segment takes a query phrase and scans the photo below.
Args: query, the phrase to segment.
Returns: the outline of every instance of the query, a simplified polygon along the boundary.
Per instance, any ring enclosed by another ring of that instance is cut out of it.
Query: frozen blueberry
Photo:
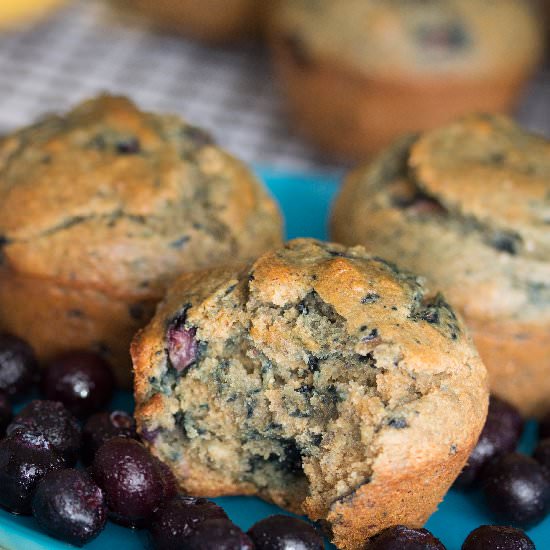
[[[391,527],[387,528],[368,541],[364,550],[445,550],[445,546],[426,529],[414,529],[401,525]]]
[[[92,415],[87,421],[84,426],[83,431],[82,459],[85,464],[90,464],[96,452],[106,441],[115,437],[124,437],[137,439],[136,428],[136,424],[133,417],[123,411],[115,411],[111,412],[102,412]]]
[[[12,397],[18,397],[28,393],[36,382],[38,378],[38,363],[33,350],[26,342],[19,338],[10,334],[2,333],[0,336],[0,389]]]
[[[179,494],[179,490],[177,481],[171,469],[163,462],[156,457],[151,455],[154,461],[156,462],[159,469],[163,484],[164,491],[164,495],[163,502],[167,502],[175,497]]]
[[[6,430],[8,434],[18,431],[31,431],[41,433],[50,441],[54,450],[65,459],[67,466],[75,465],[81,446],[81,431],[78,422],[60,402],[44,400],[34,400],[21,410],[14,418]]]
[[[470,487],[478,480],[484,467],[497,457],[515,450],[519,441],[523,427],[522,417],[514,407],[505,401],[495,396],[491,395],[487,419],[476,446],[468,459],[468,463],[454,484],[462,488]]]
[[[183,496],[178,496],[165,504],[154,516],[149,527],[152,545],[157,550],[179,550],[182,546],[182,539],[189,537],[200,523],[207,520],[216,519],[229,520],[224,510],[208,499]]]
[[[543,468],[537,461],[530,457],[517,453],[512,453],[498,458],[495,462],[488,466],[484,474],[483,488],[486,500],[493,513],[507,523],[520,527],[525,528],[535,525],[544,519],[550,508],[550,479],[546,476]]]
[[[533,455],[535,459],[543,468],[547,476],[550,477],[550,437],[541,441],[537,447]]]
[[[0,438],[4,437],[7,427],[11,421],[12,417],[12,409],[10,401],[7,394],[0,390]]]
[[[275,515],[264,519],[253,525],[247,533],[253,542],[256,550],[293,550],[297,548],[301,550],[324,550],[324,544],[323,540],[314,527],[302,520],[283,515]]]
[[[111,368],[105,360],[96,354],[85,351],[72,351],[60,356],[51,362],[43,373],[41,388],[46,398],[62,402],[69,411],[79,417],[85,417],[105,407],[112,397],[114,386],[114,380]]]
[[[181,546],[187,550],[253,550],[254,546],[251,540],[242,530],[227,519],[209,519],[199,524],[191,535],[185,541],[185,545]]]
[[[49,472],[39,483],[32,501],[32,511],[40,527],[51,536],[81,547],[97,536],[104,528],[107,517],[107,512],[102,491],[93,481],[87,473],[73,469]]]
[[[22,514],[31,514],[31,498],[38,483],[48,472],[60,470],[64,467],[64,461],[54,450],[52,445],[42,434],[30,431],[17,431],[0,442],[0,505],[12,512]]]
[[[166,497],[166,488],[163,478],[163,472],[158,463],[142,444],[132,439],[121,437],[117,437],[109,440],[100,447],[95,455],[91,469],[92,474],[95,480],[104,492],[110,517],[115,521],[124,525],[135,527],[144,526],[147,521],[163,504]]]
[[[470,533],[462,546],[462,550],[536,550],[535,545],[523,530],[511,527],[488,525],[481,526]]]

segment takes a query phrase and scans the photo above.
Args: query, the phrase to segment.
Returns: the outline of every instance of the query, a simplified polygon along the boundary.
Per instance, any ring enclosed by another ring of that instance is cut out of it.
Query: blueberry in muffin
[[[113,365],[119,384],[130,385],[129,342],[137,329],[147,323],[170,280],[180,272],[252,258],[281,242],[281,218],[272,199],[245,166],[214,145],[209,135],[174,116],[143,112],[125,98],[104,95],[83,103],[64,116],[49,116],[35,124],[0,139],[0,327],[28,340],[42,360],[48,360],[69,348],[94,351],[104,356]]]
[[[453,305],[462,312],[489,373],[492,392],[514,405],[525,415],[542,415],[550,406],[550,240],[550,142],[539,136],[529,134],[503,115],[470,115],[451,124],[426,133],[401,139],[367,166],[363,166],[349,176],[335,204],[332,219],[332,238],[347,245],[363,244],[375,254],[380,254],[427,278],[429,283],[442,290]]]
[[[138,333],[132,344],[135,379],[136,417],[138,428],[152,452],[171,467],[183,490],[195,496],[253,494],[323,523],[337,545],[345,549],[361,549],[367,538],[387,527],[398,524],[420,527],[428,518],[463,467],[483,427],[488,403],[486,372],[460,320],[440,294],[428,292],[415,276],[400,271],[391,263],[366,253],[362,247],[350,248],[301,238],[261,256],[253,263],[240,268],[225,267],[184,275],[171,287],[150,324]]]

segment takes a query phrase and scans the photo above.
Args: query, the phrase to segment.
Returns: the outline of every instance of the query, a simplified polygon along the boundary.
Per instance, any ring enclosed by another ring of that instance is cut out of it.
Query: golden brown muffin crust
[[[525,245],[522,249],[523,256],[544,260],[550,257],[550,242],[548,226],[550,219],[550,206],[548,194],[550,190],[550,142],[542,137],[527,133],[511,120],[505,117],[472,116],[457,123],[429,133],[420,138],[411,151],[410,166],[421,190],[437,199],[450,211],[456,211],[465,216],[472,216],[484,223],[489,223],[509,232],[520,235]]]
[[[4,240],[3,253],[12,269],[30,275],[53,278],[70,285],[91,285],[119,295],[144,295],[159,294],[173,274],[181,270],[204,267],[226,258],[253,257],[280,240],[280,218],[275,205],[244,165],[216,147],[208,135],[173,116],[160,116],[141,112],[129,100],[119,97],[103,96],[80,105],[65,117],[52,117],[4,138],[0,143],[0,233]]]

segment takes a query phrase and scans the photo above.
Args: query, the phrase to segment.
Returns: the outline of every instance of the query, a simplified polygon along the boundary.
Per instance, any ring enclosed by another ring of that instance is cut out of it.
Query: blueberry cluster
[[[230,520],[222,508],[209,500],[181,495],[171,471],[139,442],[133,417],[122,411],[104,412],[113,394],[114,382],[109,364],[95,354],[73,350],[56,359],[40,371],[34,352],[23,340],[10,335],[0,335],[0,439],[0,506],[16,514],[33,515],[38,525],[48,534],[77,546],[84,546],[102,531],[108,519],[128,527],[148,529],[151,546],[156,550],[173,549],[243,550],[282,549],[323,550],[323,537],[307,522],[287,516],[273,516],[259,521],[246,534]],[[44,399],[33,399],[20,409],[19,399],[28,399],[35,392],[38,386]],[[19,412],[13,416],[13,404]]]
[[[104,413],[98,411],[110,402],[114,389],[114,382],[110,366],[97,355],[86,352],[69,352],[57,358],[41,371],[33,350],[26,342],[12,335],[0,334],[0,438],[0,505],[12,513],[34,516],[39,526],[50,535],[80,547],[98,535],[104,527],[110,512],[105,492],[92,472],[76,468],[80,461],[90,460],[104,441],[115,436],[136,437],[134,418],[122,412]],[[43,399],[28,400],[40,387]],[[23,398],[27,403],[21,408]],[[82,421],[88,417],[83,428]]]
[[[40,371],[33,350],[23,341],[13,336],[0,334],[0,485],[0,505],[15,514],[33,514],[39,526],[50,535],[78,546],[86,544],[101,532],[108,519],[128,527],[148,529],[150,546],[155,550],[323,550],[323,538],[313,526],[299,519],[282,515],[271,516],[256,523],[245,533],[230,520],[222,508],[209,500],[181,494],[171,471],[139,442],[134,419],[123,411],[104,411],[113,394],[114,382],[109,365],[101,358],[88,352],[74,351],[57,358]],[[515,452],[523,427],[523,420],[513,406],[492,396],[486,424],[467,466],[455,484],[461,488],[482,487],[489,507],[499,519],[515,527],[482,526],[471,533],[463,544],[463,550],[498,548],[502,550],[534,550],[535,546],[522,530],[541,521],[550,510],[550,416],[540,424],[541,441],[533,458]],[[399,525],[386,529],[365,543],[365,550],[445,550],[444,545],[428,531]],[[17,400],[29,397],[35,390],[39,386],[45,399],[33,399],[21,409]],[[13,415],[13,404],[19,411]]]
[[[516,451],[523,428],[523,421],[518,411],[508,403],[494,396],[490,400],[488,416],[483,430],[466,467],[456,482],[457,486],[464,489],[480,487],[486,502],[495,519],[520,528],[529,528],[541,522],[550,512],[550,416],[541,421],[539,433],[541,440],[532,458]]]

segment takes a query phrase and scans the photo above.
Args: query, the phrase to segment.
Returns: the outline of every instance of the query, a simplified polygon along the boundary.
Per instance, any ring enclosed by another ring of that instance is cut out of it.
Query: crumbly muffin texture
[[[492,376],[494,389],[529,414],[547,406],[550,389],[547,373],[549,366],[547,336],[550,323],[550,141],[524,131],[504,116],[472,115],[440,129],[402,139],[367,167],[360,168],[348,178],[336,203],[332,220],[333,238],[347,244],[363,243],[371,250],[427,277],[431,283],[442,289],[456,307],[462,311],[471,327]]]
[[[1,324],[28,338],[41,352],[48,354],[52,345],[38,327],[31,327],[37,309],[53,310],[67,323],[55,327],[61,340],[66,327],[71,327],[72,346],[117,347],[118,331],[146,323],[152,305],[161,298],[168,283],[180,272],[235,261],[245,261],[282,242],[282,223],[276,204],[246,167],[214,144],[210,135],[175,116],[144,113],[126,98],[104,95],[82,104],[64,116],[51,116],[0,140],[0,222],[1,278],[6,281],[0,287]],[[123,331],[121,350],[129,364],[128,348],[130,336]],[[38,302],[25,304],[28,293]]]
[[[135,375],[136,416],[140,432],[154,453],[170,465],[184,489],[199,495],[256,494],[283,507],[322,522],[340,548],[361,548],[366,538],[390,524],[421,525],[433,511],[464,464],[484,422],[487,403],[486,372],[460,320],[441,295],[429,293],[418,279],[360,248],[350,248],[303,239],[260,257],[254,264],[242,269],[222,269],[184,275],[169,291],[152,322],[136,336],[132,346]]]
[[[331,60],[379,77],[410,76],[441,74],[480,77],[515,70],[525,71],[525,64],[532,65],[541,56],[542,48],[541,32],[531,5],[523,0],[348,0],[344,2],[337,0],[284,0],[276,4],[273,15],[273,26],[277,31],[284,30],[298,58],[313,63],[318,59]],[[505,29],[510,29],[514,36],[513,41],[507,39]]]

